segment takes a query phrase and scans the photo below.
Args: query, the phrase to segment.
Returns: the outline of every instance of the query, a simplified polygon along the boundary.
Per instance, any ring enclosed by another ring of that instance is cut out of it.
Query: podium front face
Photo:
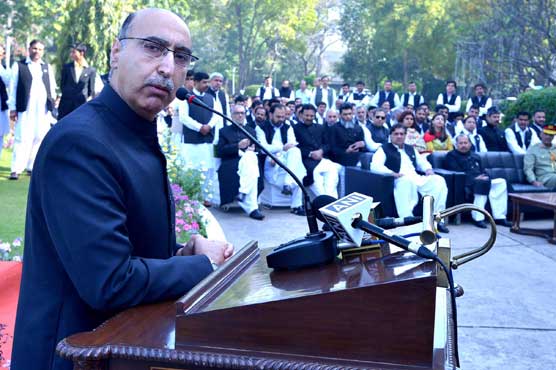
[[[93,332],[77,334],[62,341],[58,347],[60,355],[74,359],[75,365],[88,363],[103,369],[207,369],[211,368],[234,369],[345,369],[440,369],[453,368],[445,289],[437,287],[437,272],[435,264],[408,253],[396,253],[377,258],[360,258],[297,271],[273,271],[267,267],[264,257],[269,250],[260,251],[253,241],[244,248],[226,265],[209,276],[188,294],[175,303],[170,302],[130,309],[113,318]]]

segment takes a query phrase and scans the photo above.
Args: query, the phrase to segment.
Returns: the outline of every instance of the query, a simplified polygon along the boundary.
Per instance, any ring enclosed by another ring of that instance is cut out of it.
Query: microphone
[[[339,239],[346,240],[360,247],[364,232],[374,235],[387,242],[406,250],[416,254],[421,257],[429,259],[435,259],[438,257],[428,249],[422,245],[399,236],[386,234],[384,229],[365,221],[368,217],[373,198],[359,193],[352,193],[347,196],[320,208],[319,210],[324,219]],[[320,203],[324,200],[322,198],[316,203]]]
[[[390,229],[398,227],[416,224],[422,222],[422,218],[420,217],[409,216],[404,218],[396,218],[390,217],[380,218],[375,220],[375,225],[376,225],[385,229]]]
[[[208,106],[196,96],[183,87],[179,87],[176,92],[176,98],[201,107],[221,117],[235,126],[283,169],[290,175],[302,191],[309,232],[304,238],[300,238],[281,245],[267,256],[267,263],[270,268],[287,269],[294,269],[331,262],[338,255],[337,242],[331,232],[319,231],[315,212],[310,201],[309,193],[301,181],[288,167],[269,151],[248,131],[240,124],[218,111]]]

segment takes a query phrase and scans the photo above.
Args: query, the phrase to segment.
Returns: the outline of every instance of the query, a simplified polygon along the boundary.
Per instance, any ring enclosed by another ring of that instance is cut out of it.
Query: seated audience
[[[301,153],[297,146],[297,142],[293,128],[285,122],[285,107],[281,104],[275,104],[270,107],[269,115],[270,119],[266,121],[261,125],[256,127],[257,138],[265,148],[273,154],[279,159],[300,179],[306,176],[306,171],[301,159]],[[282,188],[282,193],[286,195],[292,195],[291,200],[291,212],[297,215],[304,216],[305,212],[303,205],[302,193],[299,187],[288,173],[274,162],[268,155],[265,159],[264,170],[264,178],[271,184]]]
[[[258,209],[257,199],[258,191],[257,187],[259,175],[259,168],[257,155],[255,152],[255,144],[238,128],[234,125],[228,125],[220,129],[219,140],[216,148],[217,156],[221,158],[221,164],[218,170],[218,174],[221,205],[233,202],[236,199],[241,208],[252,218],[258,220],[264,219],[264,216]],[[254,128],[247,125],[245,114],[245,107],[237,103],[232,109],[232,119],[237,123],[245,127],[247,131],[256,137],[256,132]]]
[[[539,187],[544,186],[551,189],[556,188],[556,148],[552,143],[554,136],[556,133],[556,126],[551,124],[545,124],[540,135],[541,142],[531,146],[527,151],[524,157],[524,171],[527,181],[533,185]]]
[[[307,172],[307,176],[303,180],[304,185],[310,186],[316,196],[325,194],[337,198],[338,194],[337,189],[339,178],[340,165],[326,158],[330,149],[328,143],[325,126],[314,123],[314,119],[316,110],[310,103],[302,106],[301,113],[302,121],[293,127],[300,151],[303,164]]]
[[[456,148],[448,153],[445,161],[446,165],[446,169],[465,173],[465,197],[466,201],[473,201],[473,204],[484,209],[488,198],[496,224],[508,227],[512,225],[506,220],[507,208],[507,185],[505,179],[501,178],[490,179],[484,170],[481,165],[481,160],[477,154],[472,152],[471,148],[472,146],[468,136],[464,134],[461,134],[456,137]],[[474,225],[480,228],[486,228],[485,216],[478,212],[472,210],[472,218]]]
[[[381,146],[373,156],[371,164],[371,171],[381,174],[388,174],[395,177],[394,186],[394,195],[397,212],[399,217],[406,217],[413,216],[413,208],[418,204],[418,194],[433,196],[435,200],[434,205],[434,213],[445,209],[448,190],[444,178],[434,173],[429,162],[411,146],[405,144],[406,128],[401,124],[396,124],[390,130],[390,142]],[[449,231],[443,222],[438,222],[438,229],[441,233]],[[416,170],[423,171],[425,175],[418,174]]]
[[[528,112],[518,112],[516,122],[512,123],[505,131],[505,137],[509,150],[515,154],[525,154],[529,147],[540,142],[540,140],[535,131],[529,126],[530,120],[529,122],[530,117]]]
[[[445,118],[443,114],[437,112],[433,117],[429,130],[425,133],[424,138],[425,143],[427,151],[449,151],[453,149],[453,146],[451,137],[446,130],[445,122]]]
[[[493,106],[487,110],[486,121],[487,119],[487,125],[478,129],[478,132],[483,138],[488,151],[508,151],[507,145],[504,132],[501,128],[498,127],[500,123],[500,113],[497,107]]]
[[[343,104],[340,109],[340,121],[330,128],[329,134],[331,150],[331,158],[334,162],[339,163],[344,166],[353,166],[358,165],[361,153],[366,151],[365,136],[364,129],[353,121],[353,109],[351,104]]]
[[[399,122],[406,128],[406,133],[405,144],[412,146],[420,153],[427,151],[427,150],[423,135],[420,133],[418,125],[416,124],[415,117],[412,112],[405,111],[401,113],[399,118]]]
[[[472,144],[472,152],[487,152],[487,150],[484,139],[481,136],[477,131],[477,121],[475,117],[471,116],[467,116],[463,121],[462,127],[458,134],[462,134],[468,136],[468,137]]]

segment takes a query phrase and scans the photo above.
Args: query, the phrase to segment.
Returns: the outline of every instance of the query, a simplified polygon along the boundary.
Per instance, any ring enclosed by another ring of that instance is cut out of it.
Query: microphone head
[[[185,87],[181,87],[177,89],[176,94],[176,98],[183,101],[188,99],[190,94],[186,88]]]
[[[315,214],[318,220],[319,220],[326,223],[326,221],[324,217],[320,211],[321,208],[326,206],[336,201],[337,199],[329,195],[318,195],[312,202],[312,207],[315,211]]]
[[[373,198],[359,193],[354,192],[334,202],[324,206],[319,209],[322,215],[328,224],[339,239],[347,241],[355,245],[360,246],[365,232],[361,229],[352,226],[355,217],[365,220],[368,218],[373,202]]]

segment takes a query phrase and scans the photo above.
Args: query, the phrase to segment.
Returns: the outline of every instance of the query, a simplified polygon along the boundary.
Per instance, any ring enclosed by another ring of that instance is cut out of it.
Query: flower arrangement
[[[168,129],[160,136],[161,147],[166,158],[168,175],[171,183],[171,187],[175,205],[176,231],[177,243],[186,243],[193,234],[200,234],[206,237],[206,223],[201,214],[201,203],[204,198],[203,195],[202,185],[204,180],[202,171],[187,168],[186,162],[179,153],[178,147],[179,143],[172,136]]]
[[[21,262],[23,257],[19,254],[23,249],[23,242],[21,238],[15,238],[11,243],[0,240],[0,261],[16,261]]]

